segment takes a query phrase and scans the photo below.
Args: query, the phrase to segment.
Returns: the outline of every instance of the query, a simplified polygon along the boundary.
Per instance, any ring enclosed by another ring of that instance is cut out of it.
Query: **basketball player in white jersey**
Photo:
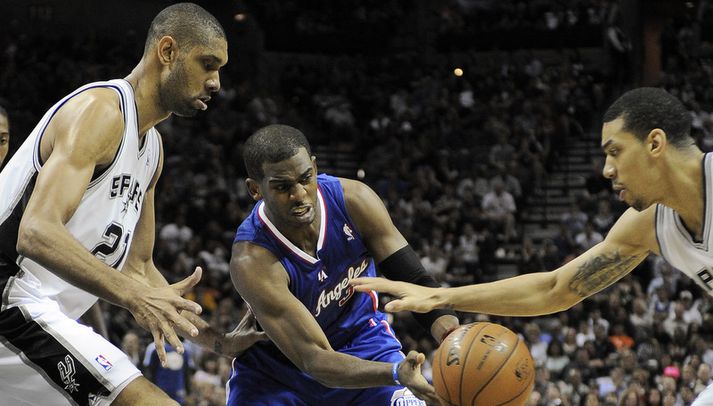
[[[154,19],[149,30],[142,59],[125,79],[87,84],[52,106],[0,174],[0,397],[1,405],[72,405],[76,404],[153,405],[177,404],[141,375],[125,354],[96,333],[74,321],[95,303],[98,297],[129,310],[141,326],[152,332],[161,361],[165,364],[164,339],[180,351],[183,347],[174,330],[196,337],[197,342],[234,354],[242,344],[251,345],[256,335],[219,335],[197,316],[200,306],[180,296],[200,280],[201,269],[182,281],[170,286],[152,263],[155,230],[154,217],[154,189],[163,165],[161,138],[154,126],[173,114],[189,117],[206,108],[211,94],[219,90],[219,69],[228,61],[225,32],[213,16],[195,4],[183,3],[164,8]]]
[[[523,275],[491,283],[444,289],[436,289],[379,279],[366,278],[354,280],[357,290],[374,290],[391,293],[398,298],[385,306],[388,311],[409,310],[423,312],[436,308],[449,307],[464,311],[506,316],[536,316],[562,311],[609,286],[628,274],[651,253],[663,256],[670,264],[684,272],[708,293],[713,293],[713,154],[705,154],[698,149],[690,135],[691,118],[681,102],[664,90],[656,88],[639,88],[626,93],[610,106],[604,117],[601,145],[606,157],[603,175],[612,181],[619,198],[631,206],[618,220],[604,240],[573,260],[553,271]],[[693,406],[713,405],[713,384],[699,395]]]
[[[0,105],[0,169],[9,151],[9,144],[10,138],[9,127],[9,118],[6,110]]]

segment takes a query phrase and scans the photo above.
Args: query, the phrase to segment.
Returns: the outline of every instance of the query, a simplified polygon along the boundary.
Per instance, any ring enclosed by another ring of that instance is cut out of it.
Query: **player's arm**
[[[162,172],[164,158],[163,145],[160,141],[160,158],[154,175],[147,189],[142,206],[142,211],[136,227],[130,251],[123,269],[123,273],[135,280],[152,287],[168,287],[168,283],[153,262],[153,253],[155,242],[155,187]],[[180,313],[182,317],[189,321],[198,331],[197,335],[177,326],[178,333],[191,340],[222,355],[234,357],[259,340],[264,339],[264,333],[256,331],[251,315],[246,315],[234,332],[226,333],[219,332],[199,316],[189,311],[184,310]],[[163,341],[163,337],[159,336],[156,342],[156,352],[162,360],[166,357]],[[184,348],[178,345],[177,350],[182,353]],[[196,268],[198,275],[202,274],[202,269]]]
[[[379,196],[369,187],[362,182],[346,179],[340,179],[343,186],[345,200],[348,212],[383,275],[392,280],[408,282],[429,287],[438,287],[439,285],[432,276],[427,273],[418,256],[393,223],[387,210]],[[417,321],[439,342],[443,340],[448,333],[458,327],[459,322],[454,312],[447,310],[433,310],[425,314],[413,314]]]
[[[165,334],[179,343],[172,330],[174,324],[189,330],[193,328],[188,321],[180,317],[176,311],[184,309],[201,311],[198,305],[182,298],[174,289],[153,290],[113,269],[96,258],[69,233],[65,226],[76,210],[96,169],[107,165],[112,161],[121,142],[124,125],[116,93],[109,89],[92,89],[72,98],[56,113],[44,134],[52,144],[42,146],[48,151],[45,164],[39,172],[32,194],[26,206],[18,231],[17,251],[20,256],[32,259],[72,284],[105,300],[130,310],[140,324],[156,334]],[[182,289],[192,286],[189,281],[175,288]]]
[[[570,262],[553,271],[529,274],[489,283],[452,288],[429,289],[372,278],[357,279],[353,283],[358,290],[374,290],[388,292],[401,299],[387,304],[387,310],[394,311],[405,309],[424,311],[440,307],[450,307],[465,311],[507,316],[534,316],[553,313],[567,309],[584,299],[606,288],[629,273],[652,252],[657,252],[654,221],[655,206],[641,212],[630,209],[612,227],[606,239]]]
[[[250,306],[258,321],[269,337],[283,353],[300,369],[327,387],[356,388],[395,385],[392,373],[392,364],[363,360],[353,356],[334,351],[324,333],[315,319],[308,310],[289,290],[289,277],[283,266],[274,255],[264,248],[247,242],[239,242],[234,245],[230,265],[231,277],[236,288],[240,294]],[[420,373],[420,365],[424,360],[423,355],[413,352],[398,368],[398,376],[401,384],[409,387],[417,397],[436,402],[435,392]]]

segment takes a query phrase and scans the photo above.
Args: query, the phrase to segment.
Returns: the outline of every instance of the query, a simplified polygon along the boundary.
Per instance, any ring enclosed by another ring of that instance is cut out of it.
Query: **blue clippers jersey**
[[[239,227],[235,241],[248,241],[266,248],[277,257],[289,275],[289,288],[293,295],[300,300],[316,319],[334,349],[339,349],[348,342],[352,333],[364,327],[377,313],[377,297],[375,293],[358,294],[347,284],[350,279],[362,276],[375,276],[375,267],[373,261],[346,210],[342,187],[338,179],[321,173],[318,178],[318,203],[321,208],[321,222],[316,258],[298,248],[282,235],[266,216],[263,201],[258,202],[252,212]]]

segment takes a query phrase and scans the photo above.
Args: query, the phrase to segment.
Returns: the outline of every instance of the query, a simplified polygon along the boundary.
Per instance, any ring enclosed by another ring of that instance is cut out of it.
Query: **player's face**
[[[606,156],[605,164],[603,170],[603,176],[612,180],[613,189],[618,193],[619,199],[625,202],[630,206],[639,211],[645,209],[655,202],[656,171],[647,152],[647,142],[643,142],[634,135],[621,129],[625,123],[621,117],[603,125],[602,134],[602,148]]]
[[[265,203],[270,219],[278,225],[289,226],[305,226],[313,223],[317,215],[317,176],[315,159],[309,155],[305,148],[300,148],[299,152],[290,158],[280,162],[263,164],[264,177],[260,184],[260,192]]]
[[[227,43],[223,38],[215,37],[206,45],[197,45],[184,52],[179,52],[176,61],[170,65],[168,72],[164,76],[158,92],[163,108],[179,116],[189,117],[197,114],[198,110],[206,110],[212,93],[217,92],[220,88],[219,69],[227,63]]]
[[[0,114],[0,164],[1,166],[8,152],[9,148],[9,122],[7,117]]]

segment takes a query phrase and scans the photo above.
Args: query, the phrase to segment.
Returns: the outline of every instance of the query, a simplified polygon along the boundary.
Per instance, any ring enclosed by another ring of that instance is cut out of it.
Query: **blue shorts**
[[[327,388],[295,367],[284,355],[275,353],[276,349],[272,343],[262,343],[255,346],[233,362],[233,371],[228,384],[227,406],[272,405],[276,406],[337,405],[426,405],[401,386],[389,386],[360,389]],[[350,342],[337,351],[363,359],[391,363],[404,359],[400,343],[395,337],[388,323],[379,317],[373,317],[367,326],[357,333]]]

